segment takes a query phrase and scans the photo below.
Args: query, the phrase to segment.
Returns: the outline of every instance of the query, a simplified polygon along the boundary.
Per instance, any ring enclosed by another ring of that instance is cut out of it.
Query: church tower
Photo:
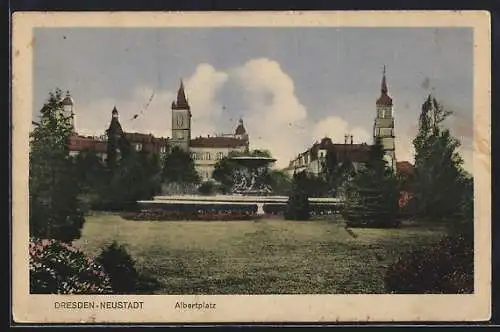
[[[66,118],[70,119],[70,123],[73,133],[77,132],[76,131],[75,120],[75,108],[74,110],[75,105],[74,100],[71,96],[69,92],[70,91],[67,91],[66,96],[62,101],[63,113]]]
[[[376,103],[376,108],[377,114],[374,123],[374,144],[379,138],[384,150],[384,158],[387,162],[388,167],[389,165],[395,172],[396,168],[395,143],[393,101],[389,96],[386,78],[386,71],[384,66],[381,88],[381,94]]]
[[[185,94],[184,87],[182,79],[177,94],[177,99],[172,102],[172,138],[171,140],[172,146],[177,146],[184,150],[184,151],[188,152],[189,148],[189,143],[191,139],[191,113],[189,105]]]

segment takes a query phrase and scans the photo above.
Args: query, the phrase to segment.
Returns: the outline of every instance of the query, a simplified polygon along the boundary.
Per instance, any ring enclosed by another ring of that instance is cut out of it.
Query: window
[[[216,160],[220,160],[223,159],[224,155],[224,153],[222,152],[218,152],[217,151]]]
[[[161,146],[160,149],[160,153],[166,153],[166,147],[165,146]]]
[[[210,160],[211,159],[210,152],[205,152],[205,160]]]
[[[141,151],[142,149],[142,145],[143,144],[139,143],[135,145],[136,149],[136,151]]]

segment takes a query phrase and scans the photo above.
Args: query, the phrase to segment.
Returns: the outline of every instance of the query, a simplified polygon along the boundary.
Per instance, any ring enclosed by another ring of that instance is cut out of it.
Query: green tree
[[[285,172],[281,170],[275,169],[271,169],[269,173],[269,177],[270,183],[269,183],[275,195],[289,195],[292,188],[292,178]]]
[[[106,209],[118,210],[135,208],[138,200],[145,200],[152,199],[154,195],[158,194],[161,189],[161,182],[160,167],[158,157],[154,154],[150,156],[146,151],[137,152],[130,149],[126,157],[122,158],[117,162],[116,167],[107,186],[101,194],[102,198],[103,208]]]
[[[309,220],[310,216],[310,208],[308,191],[307,187],[309,182],[306,172],[302,172],[294,174],[293,179],[292,188],[286,207],[285,211],[284,216],[286,220]]]
[[[61,90],[57,89],[51,92],[47,101],[40,111],[40,121],[31,134],[29,162],[30,230],[30,236],[49,239],[55,239],[64,242],[69,242],[80,237],[80,232],[84,222],[84,218],[78,198],[80,189],[72,159],[69,155],[67,143],[72,133],[72,129],[69,118],[64,115],[62,104],[63,95]]]
[[[74,159],[74,163],[76,175],[80,188],[80,198],[85,207],[85,210],[90,210],[95,203],[100,201],[103,190],[108,183],[110,173],[101,159],[94,150],[82,150]]]
[[[320,176],[325,180],[327,189],[325,194],[330,195],[335,195],[338,188],[343,182],[344,178],[343,172],[345,168],[338,162],[337,155],[334,150],[328,150],[325,158],[322,164]]]
[[[423,105],[419,120],[419,131],[413,142],[415,150],[415,177],[413,183],[414,198],[416,202],[418,216],[422,218],[429,218],[438,220],[449,219],[457,219],[460,215],[464,201],[463,196],[467,187],[467,176],[462,166],[464,162],[457,150],[461,143],[452,136],[449,130],[444,127],[444,122],[452,112],[444,110],[443,106],[430,94]]]
[[[168,183],[191,184],[196,184],[200,182],[200,178],[197,172],[196,173],[194,162],[189,153],[186,152],[178,147],[174,147],[166,157],[165,160],[162,172],[163,181]]]
[[[343,214],[348,226],[383,227],[397,226],[398,222],[397,218],[399,209],[398,203],[399,193],[399,184],[391,169],[387,167],[386,162],[383,158],[384,154],[382,146],[378,139],[370,151],[370,157],[368,162],[354,177],[348,186],[348,191]]]

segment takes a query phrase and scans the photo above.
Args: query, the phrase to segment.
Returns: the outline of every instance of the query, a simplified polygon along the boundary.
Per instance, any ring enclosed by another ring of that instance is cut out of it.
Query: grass
[[[401,253],[416,247],[439,240],[443,230],[438,226],[414,226],[397,229],[352,229],[354,236],[345,230],[342,220],[293,221],[275,220],[241,221],[188,221],[131,221],[122,219],[119,215],[100,213],[87,217],[82,236],[75,244],[91,256],[97,256],[104,246],[114,240],[124,245],[135,260],[140,273],[157,280],[158,284],[153,294],[336,294],[384,293],[383,276],[387,267],[394,262]]]

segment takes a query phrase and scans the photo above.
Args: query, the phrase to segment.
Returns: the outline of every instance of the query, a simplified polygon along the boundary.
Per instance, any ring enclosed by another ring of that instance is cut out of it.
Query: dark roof
[[[71,135],[68,140],[68,147],[70,151],[75,151],[92,150],[96,152],[103,153],[107,153],[107,140],[102,140],[91,136]],[[124,133],[128,141],[133,144],[136,143],[141,143],[143,147],[143,150],[150,152],[159,152],[161,146],[167,146],[168,140],[164,138],[157,138],[150,134],[130,133]]]
[[[200,137],[190,140],[190,147],[197,147],[218,148],[231,148],[244,147],[248,144],[245,140],[231,137],[223,137],[218,136],[214,137]]]
[[[127,140],[132,143],[162,143],[162,142],[166,144],[168,139],[164,138],[158,138],[152,135],[153,134],[134,133],[130,133],[126,132],[127,133],[124,133]]]
[[[92,150],[96,152],[103,153],[107,153],[107,142],[91,137],[79,136],[73,135],[68,138],[68,149],[71,151],[75,151]]]

